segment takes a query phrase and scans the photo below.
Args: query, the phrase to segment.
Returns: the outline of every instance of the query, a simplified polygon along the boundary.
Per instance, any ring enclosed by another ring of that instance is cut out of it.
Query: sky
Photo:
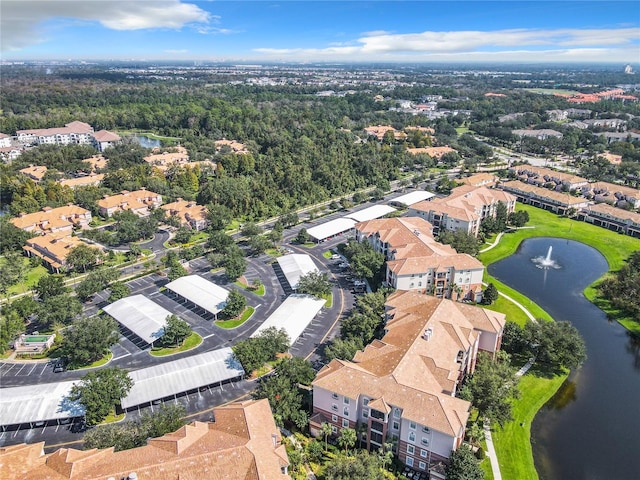
[[[341,62],[524,63],[572,63],[579,62],[640,64],[640,3],[636,0],[612,1],[465,1],[286,1],[96,0],[1,0],[0,5],[0,47],[2,60],[152,60],[266,62]]]

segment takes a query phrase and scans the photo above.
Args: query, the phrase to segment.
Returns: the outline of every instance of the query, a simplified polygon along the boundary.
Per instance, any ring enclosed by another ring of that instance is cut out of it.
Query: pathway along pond
[[[568,320],[581,332],[586,344],[588,358],[581,368],[573,372],[558,392],[537,415],[532,426],[532,441],[535,464],[540,478],[544,480],[576,480],[587,479],[626,480],[640,478],[640,342],[616,322],[609,322],[604,313],[585,298],[582,293],[583,289],[608,270],[607,262],[597,250],[578,242],[552,238],[536,238],[523,241],[515,254],[489,266],[488,270],[491,275],[527,296],[543,308],[557,320]],[[550,246],[553,248],[551,257],[558,265],[558,269],[540,269],[532,259],[546,256]]]

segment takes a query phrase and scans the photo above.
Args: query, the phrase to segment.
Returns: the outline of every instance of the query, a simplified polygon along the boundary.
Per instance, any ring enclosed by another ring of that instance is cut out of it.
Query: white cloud
[[[138,0],[134,1],[116,0],[2,0],[1,32],[0,39],[3,50],[16,50],[46,40],[41,28],[43,23],[53,19],[76,19],[98,22],[109,29],[118,30],[135,30],[157,28],[179,29],[190,24],[206,24],[219,18],[211,15],[194,4],[183,3],[179,0]]]
[[[428,31],[420,33],[394,34],[382,31],[365,33],[354,43],[343,46],[331,45],[324,48],[304,49],[299,48],[283,49],[260,48],[255,51],[271,58],[305,60],[328,60],[353,59],[364,60],[463,61],[472,60],[485,61],[509,59],[524,61],[569,60],[590,61],[589,55],[593,56],[593,61],[629,61],[640,56],[640,27],[629,28],[597,29],[515,29],[491,31],[456,31],[442,32]]]

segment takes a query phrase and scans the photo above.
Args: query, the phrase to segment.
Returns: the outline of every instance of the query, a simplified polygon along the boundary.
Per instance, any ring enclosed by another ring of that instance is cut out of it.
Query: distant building
[[[121,138],[116,134],[105,130],[101,130],[92,134],[92,143],[96,149],[100,152],[104,152],[104,150],[115,145],[120,142]]]
[[[62,127],[42,129],[18,130],[16,134],[18,141],[24,144],[33,144],[42,145],[46,144],[59,145],[65,145],[73,143],[78,144],[91,144],[92,140],[93,128],[88,124],[83,122],[75,121]]]
[[[92,218],[90,211],[76,205],[70,204],[65,206],[55,208],[45,207],[40,211],[28,214],[22,213],[9,221],[18,228],[36,234],[64,232],[71,234],[74,226],[80,228],[87,228]]]
[[[34,256],[38,257],[54,272],[59,273],[68,269],[67,260],[68,254],[76,247],[84,243],[82,240],[77,237],[72,236],[67,232],[62,232],[58,233],[51,233],[35,237],[28,240],[23,248],[28,257]],[[96,246],[91,246],[91,248],[99,248]]]
[[[163,205],[161,208],[167,212],[171,216],[177,216],[180,220],[182,226],[186,226],[195,230],[202,230],[206,228],[208,224],[207,215],[208,210],[205,206],[199,205],[194,201],[187,201],[179,198],[174,202]]]
[[[216,148],[218,152],[227,153],[244,154],[249,153],[247,147],[243,144],[237,141],[233,140],[222,139],[215,141]]]
[[[130,210],[140,216],[146,216],[150,211],[150,209],[157,208],[162,204],[162,196],[156,193],[143,189],[131,192],[127,191],[123,191],[119,194],[105,197],[97,202],[100,214],[105,217],[111,217],[114,213],[125,210]]]
[[[586,207],[593,202],[582,197],[576,197],[568,193],[563,193],[545,188],[536,186],[516,180],[500,184],[500,188],[516,196],[518,201],[525,204],[529,204],[561,215],[566,213],[571,209],[575,210]]]
[[[8,135],[3,133],[0,133],[0,148],[4,148],[11,147],[11,136]]]
[[[496,185],[500,178],[491,173],[482,172],[460,179],[459,181],[466,185],[470,185],[476,187],[486,186],[487,187],[492,187]]]
[[[588,179],[569,173],[562,172],[546,168],[527,165],[518,165],[510,168],[510,172],[514,173],[521,181],[539,186],[544,186],[551,185],[558,190],[564,189],[571,191],[578,189],[588,184]]]
[[[72,178],[59,180],[59,183],[64,186],[67,186],[73,189],[80,187],[91,186],[96,186],[101,184],[104,178],[105,174],[91,174],[87,175],[83,175]]]
[[[19,172],[25,175],[35,182],[40,182],[44,177],[47,171],[47,166],[38,166],[30,165],[30,166],[19,170]]]
[[[381,142],[387,132],[392,132],[396,140],[401,140],[406,139],[407,135],[406,133],[397,130],[390,126],[386,125],[379,125],[375,126],[371,126],[364,129],[368,136],[375,136]]]
[[[436,159],[440,160],[444,154],[456,152],[456,150],[448,146],[440,146],[438,147],[431,147],[409,148],[407,150],[408,153],[414,155],[424,154]]]
[[[529,129],[518,129],[511,132],[518,137],[529,137],[536,138],[540,140],[544,140],[548,138],[563,138],[563,133],[550,129],[541,129],[537,130]]]

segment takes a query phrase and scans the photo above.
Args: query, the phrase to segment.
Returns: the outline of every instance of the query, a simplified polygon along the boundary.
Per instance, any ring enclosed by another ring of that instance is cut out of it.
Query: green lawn
[[[30,267],[29,258],[25,257],[23,259],[24,266],[29,267],[23,282],[9,287],[8,292],[9,295],[13,295],[23,293],[31,289],[37,283],[40,278],[48,273],[47,268],[41,265],[36,267]],[[0,265],[4,264],[7,260],[3,257],[0,257]]]
[[[465,127],[456,127],[455,129],[458,135],[463,135],[461,134],[472,132],[469,128]]]
[[[323,252],[323,257],[327,259],[331,259],[331,258],[333,254],[331,251],[327,251]]]
[[[238,286],[259,296],[264,296],[265,294],[265,288],[264,284],[260,284],[257,289],[252,286],[242,282],[242,281],[239,280],[233,283]]]
[[[142,131],[137,129],[131,129],[127,130],[120,130],[115,133],[126,135],[124,136],[133,134],[137,135],[144,136],[158,140],[165,141],[179,141],[183,138],[179,137],[162,136],[155,133],[151,132]]]
[[[216,321],[215,324],[220,327],[226,329],[231,329],[236,328],[246,322],[253,314],[255,310],[254,308],[249,306],[250,307],[246,307],[241,316],[233,319],[228,320]]]
[[[98,424],[101,425],[105,425],[111,423],[115,423],[120,421],[124,419],[126,415],[125,413],[117,414],[116,415],[115,409],[110,412],[110,413],[103,421]]]
[[[322,298],[326,300],[326,302],[324,305],[325,308],[331,308],[333,303],[333,296],[331,292],[330,293],[321,297]]]
[[[514,420],[508,423],[502,428],[496,425],[493,429],[492,435],[500,467],[501,474],[504,479],[537,480],[538,476],[534,466],[532,450],[530,440],[530,430],[531,424],[537,412],[556,392],[566,378],[566,375],[547,378],[536,376],[530,372],[521,377],[520,385],[521,397],[513,403],[513,416]]]
[[[192,332],[190,336],[186,338],[182,345],[176,347],[158,348],[154,348],[150,351],[150,355],[158,357],[170,355],[190,350],[195,348],[201,344],[203,340],[199,334]]]

